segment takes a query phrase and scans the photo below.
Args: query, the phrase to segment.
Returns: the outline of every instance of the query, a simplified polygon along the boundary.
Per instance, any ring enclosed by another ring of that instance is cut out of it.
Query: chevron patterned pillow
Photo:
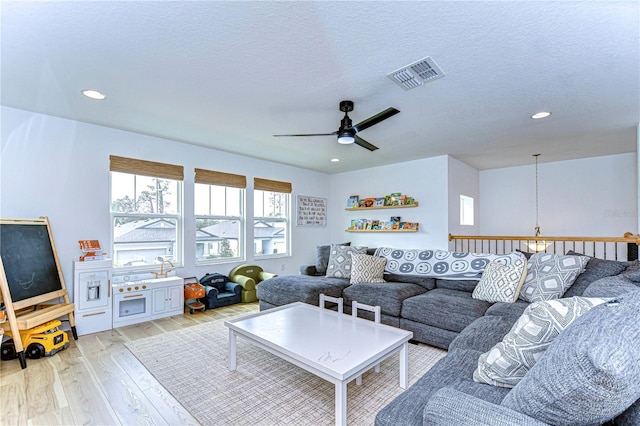
[[[477,367],[473,374],[473,381],[492,385],[511,388],[515,386],[534,365],[554,339],[559,334],[578,318],[592,308],[609,300],[605,298],[586,298],[577,296],[569,298],[538,302],[529,305],[507,335],[489,351],[480,355]]]
[[[350,284],[377,282],[385,282],[383,278],[384,270],[386,265],[387,259],[382,257],[373,256],[365,254],[359,254],[353,253],[351,256],[352,260]]]
[[[495,261],[491,261],[485,269],[479,282],[472,293],[472,298],[493,303],[498,302],[503,302],[512,303],[516,301],[523,283],[526,277],[527,265],[527,260],[523,255],[522,258],[517,260],[509,265],[504,265]]]

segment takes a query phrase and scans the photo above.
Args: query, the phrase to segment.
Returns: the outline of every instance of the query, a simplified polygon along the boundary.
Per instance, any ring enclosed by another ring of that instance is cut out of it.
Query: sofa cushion
[[[590,257],[584,271],[575,280],[571,287],[566,291],[562,297],[566,298],[576,296],[582,296],[585,289],[593,282],[602,278],[617,275],[624,271],[629,266],[629,262],[625,262],[610,260],[606,260],[593,257]],[[565,254],[570,255],[583,255],[581,254],[570,250]]]
[[[385,265],[386,265],[386,259],[365,254],[351,253],[352,262],[350,283],[353,284],[368,282],[385,282],[383,278]]]
[[[424,408],[432,396],[440,389],[444,387],[450,387],[464,393],[478,397],[498,405],[507,393],[508,389],[489,386],[473,382],[471,376],[480,352],[468,350],[455,350],[449,352],[446,357],[440,360],[420,379],[376,414],[375,426],[422,425]]]
[[[489,351],[496,343],[500,342],[513,326],[514,320],[500,316],[489,316],[485,315],[477,319],[459,333],[449,346],[449,350],[460,349],[468,349],[483,352]]]
[[[602,278],[593,282],[584,290],[583,295],[586,297],[616,297],[632,291],[636,290],[640,287],[640,283],[636,283],[630,280],[623,274],[620,274],[615,276]]]
[[[316,262],[315,267],[317,275],[325,275],[327,270],[331,249],[331,245],[322,245],[316,247]],[[350,242],[345,242],[347,243],[338,244],[336,245],[350,246]]]
[[[598,304],[604,303],[607,299],[574,297],[570,298],[532,303],[499,343],[479,357],[478,366],[473,375],[474,381],[510,388],[515,386],[534,365],[558,334],[560,333],[579,317]]]
[[[640,282],[640,261],[636,260],[637,261],[629,262],[629,266],[620,274],[622,275],[630,280],[634,282]]]
[[[351,253],[356,253],[365,254],[367,249],[366,247],[352,246],[332,245],[331,247],[329,260],[327,268],[326,276],[336,278],[350,278],[352,265]]]
[[[501,316],[509,319],[513,324],[518,320],[524,311],[530,304],[521,300],[519,300],[513,303],[509,303],[499,302],[492,305],[485,313],[485,315],[497,316]]]
[[[536,420],[526,415],[497,404],[486,401],[449,387],[445,387],[438,390],[429,400],[424,410],[423,425],[438,426],[462,425],[467,426],[515,426],[548,426],[547,424]]]
[[[403,302],[405,299],[425,293],[427,290],[420,286],[415,284],[405,283],[358,283],[350,286],[344,289],[342,295],[347,305],[350,305],[354,301],[374,306],[380,306],[383,314],[399,317]]]
[[[556,299],[561,297],[573,283],[579,274],[583,272],[589,259],[587,256],[572,256],[542,253],[537,253],[529,259],[527,276],[520,293],[520,299],[531,302]]]
[[[436,288],[418,296],[410,298],[404,301],[402,308],[402,317],[408,319],[455,332],[459,332],[475,320],[483,315],[491,303],[471,298],[471,293],[453,290]]]
[[[636,290],[592,309],[583,315],[555,339],[546,352],[522,380],[505,398],[502,404],[542,421],[556,425],[579,424],[598,424],[613,418],[624,411],[640,397],[640,323],[637,319],[640,311],[640,290]]]
[[[320,292],[332,297],[341,297],[343,289],[349,285],[348,279],[300,275],[283,275],[263,281],[256,289],[258,299],[275,306],[280,306],[299,301],[315,305],[318,305]]]
[[[431,277],[408,275],[400,275],[389,273],[384,273],[384,280],[387,282],[394,282],[411,283],[419,285],[423,287],[428,290],[430,290],[436,287],[436,279]]]
[[[437,288],[450,289],[450,290],[463,291],[471,293],[473,292],[479,281],[477,280],[451,280],[439,278],[435,280],[435,284]]]
[[[488,264],[472,294],[472,298],[494,303],[497,302],[515,302],[518,298],[521,287],[526,277],[527,262],[524,256],[509,265],[505,265],[492,261]]]

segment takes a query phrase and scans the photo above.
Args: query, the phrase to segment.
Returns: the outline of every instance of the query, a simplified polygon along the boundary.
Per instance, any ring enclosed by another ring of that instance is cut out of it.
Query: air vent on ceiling
[[[427,57],[399,69],[387,75],[392,80],[406,90],[412,89],[421,86],[425,83],[443,77],[444,74],[430,57]]]

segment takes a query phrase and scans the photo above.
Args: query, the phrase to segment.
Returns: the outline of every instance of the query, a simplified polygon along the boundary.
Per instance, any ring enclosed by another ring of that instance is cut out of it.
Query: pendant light
[[[538,185],[538,158],[541,154],[533,154],[535,161],[535,196],[536,218],[536,224],[534,229],[536,238],[541,237],[541,233],[539,223],[539,208]],[[545,251],[550,244],[543,240],[536,240],[527,244],[530,250],[536,252],[540,252]]]

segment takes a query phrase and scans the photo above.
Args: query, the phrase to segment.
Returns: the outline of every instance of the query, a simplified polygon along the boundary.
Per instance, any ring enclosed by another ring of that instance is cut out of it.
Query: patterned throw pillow
[[[590,257],[582,256],[562,255],[542,253],[537,253],[529,259],[527,276],[520,292],[520,299],[531,303],[546,300],[556,299],[562,297],[566,291],[584,270]]]
[[[559,299],[534,303],[528,306],[522,315],[503,339],[487,352],[480,355],[477,367],[473,374],[473,381],[503,387],[513,388],[532,367],[559,333],[566,328],[580,316],[592,308],[609,300],[604,298],[593,298],[573,297],[565,299]]]
[[[385,268],[387,260],[386,258],[378,257],[365,254],[358,254],[354,253],[351,255],[352,261],[350,284],[377,282],[386,282],[383,278]]]
[[[329,259],[331,250],[331,245],[325,245],[321,246],[317,246],[316,265],[316,273],[319,275],[325,275],[326,273]],[[350,242],[339,244],[337,245],[349,246]]]
[[[527,265],[527,260],[523,255],[522,258],[509,265],[504,265],[495,261],[491,261],[487,266],[478,284],[475,288],[472,295],[473,298],[493,303],[498,302],[503,302],[512,303],[516,301],[522,286],[526,277]]]
[[[342,278],[350,278],[351,274],[352,262],[351,253],[366,254],[367,247],[332,245],[326,274],[327,277]]]

